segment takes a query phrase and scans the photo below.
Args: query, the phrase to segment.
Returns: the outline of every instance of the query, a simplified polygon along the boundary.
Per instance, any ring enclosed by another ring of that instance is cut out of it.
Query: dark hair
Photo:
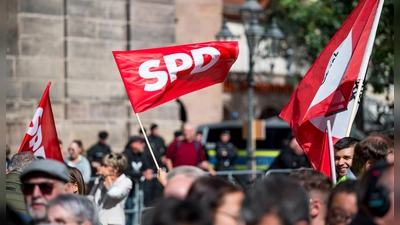
[[[11,150],[9,146],[9,145],[6,144],[6,153],[7,157],[11,152]]]
[[[291,172],[290,176],[295,178],[298,179],[303,186],[309,193],[312,191],[320,191],[323,195],[324,199],[320,199],[325,203],[326,206],[328,203],[328,198],[332,188],[332,180],[327,176],[321,172],[320,171],[312,170],[307,169],[307,170],[303,169],[305,170],[296,170],[292,172]]]
[[[308,194],[296,178],[281,174],[270,174],[263,180],[257,183],[250,189],[246,193],[246,197],[242,205],[242,216],[247,225],[256,225],[264,217],[271,214],[279,217],[283,225],[291,225],[297,222],[302,221],[310,222],[309,213],[309,199]]]
[[[184,201],[176,198],[170,197],[165,199],[161,199],[158,204],[150,214],[146,219],[143,224],[152,225],[173,225],[180,224],[203,225],[212,225],[213,223],[212,217],[210,213],[195,200],[185,199]]]
[[[78,146],[78,147],[82,148],[83,151],[83,144],[81,140],[73,140],[72,142],[77,144]]]
[[[159,126],[157,124],[153,123],[152,125],[151,123],[150,130],[153,131],[153,129],[157,128]]]
[[[227,194],[235,192],[242,192],[242,187],[236,186],[231,182],[224,178],[216,176],[208,177],[200,177],[194,182],[189,190],[186,199],[192,199],[199,202],[201,204],[206,208],[211,210],[212,215],[218,207],[223,204],[223,197]]]
[[[354,147],[359,141],[358,139],[351,137],[345,137],[340,139],[335,143],[334,148],[336,151],[352,147]]]
[[[352,163],[352,172],[357,176],[361,176],[361,171],[364,165],[369,161],[370,161],[372,165],[381,160],[385,160],[389,153],[393,152],[394,148],[394,143],[381,134],[375,134],[368,137],[361,141],[355,146],[354,151],[354,157]]]
[[[141,134],[143,134],[143,132],[141,128],[139,127],[138,133],[139,132]],[[143,128],[144,132],[147,133],[147,132],[146,128]]]
[[[174,134],[175,139],[176,138],[182,135],[183,134],[182,131],[175,131]]]
[[[349,194],[353,194],[357,195],[358,187],[358,181],[356,180],[344,180],[346,181],[339,182],[332,190],[329,196],[328,203],[328,209],[332,208],[331,207],[332,201],[335,196],[341,193]]]
[[[58,139],[59,144],[63,144],[61,139]]]
[[[99,132],[98,137],[102,140],[106,139],[108,136],[108,132],[104,131],[100,131],[102,132]]]
[[[82,195],[85,195],[86,193],[86,188],[82,174],[79,169],[67,165],[69,172],[69,183],[73,183],[71,184],[77,183],[78,187],[78,193]]]

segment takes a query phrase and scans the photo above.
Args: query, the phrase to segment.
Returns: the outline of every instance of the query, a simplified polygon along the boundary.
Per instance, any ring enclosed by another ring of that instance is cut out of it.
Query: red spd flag
[[[346,20],[321,53],[304,77],[295,91],[290,100],[280,114],[280,117],[289,123],[296,138],[304,150],[314,169],[321,171],[331,177],[330,160],[326,127],[327,121],[331,120],[332,128],[333,143],[345,136],[347,127],[350,121],[351,113],[351,108],[354,104],[354,95],[357,90],[357,82],[365,77],[366,66],[371,52],[367,50],[366,46],[371,40],[374,41],[377,23],[380,15],[377,11],[379,0],[361,0]],[[372,30],[373,24],[376,24],[374,32]]]
[[[19,153],[27,151],[32,152],[36,156],[53,159],[64,162],[59,144],[50,100],[49,95],[49,91],[51,82],[49,82],[45,90],[41,100],[30,124],[22,143],[18,152]]]
[[[224,81],[231,67],[236,60],[239,52],[237,41],[217,41],[213,42],[208,42],[158,48],[138,50],[122,51],[112,51],[128,95],[135,113],[140,113],[186,94],[193,92]]]

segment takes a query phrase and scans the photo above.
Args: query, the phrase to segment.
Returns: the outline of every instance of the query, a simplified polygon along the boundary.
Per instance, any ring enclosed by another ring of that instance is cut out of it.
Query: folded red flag
[[[193,92],[224,81],[231,67],[238,57],[238,42],[234,41],[216,41],[212,42],[208,42],[182,45],[159,48],[124,51],[112,51],[118,68],[135,113],[140,113],[186,94]]]
[[[61,162],[64,162],[58,139],[49,95],[49,91],[51,82],[49,82],[45,90],[41,100],[31,122],[18,152],[19,153],[28,151],[32,152],[35,156],[39,156],[44,158],[48,158],[57,160]]]

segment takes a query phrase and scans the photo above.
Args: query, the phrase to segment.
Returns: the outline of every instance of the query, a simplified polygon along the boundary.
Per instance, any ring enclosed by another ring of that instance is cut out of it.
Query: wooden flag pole
[[[138,113],[135,113],[136,116],[138,120],[142,131],[144,135],[145,139],[150,151],[152,157],[155,164],[157,168],[157,171],[159,171],[159,169],[160,169],[156,159],[154,155],[153,151],[150,144],[149,143],[146,132],[145,132],[141,121]]]
[[[351,113],[349,120],[348,126],[347,128],[345,137],[349,137],[351,130],[353,122],[354,122],[355,114],[357,110],[358,104],[360,97],[360,95],[362,87],[364,81],[365,80],[361,79],[358,84],[356,95],[354,101],[354,102]]]
[[[337,181],[336,175],[335,164],[334,155],[334,151],[332,137],[331,127],[330,120],[327,120],[327,125],[326,123],[328,134],[329,152],[330,157],[331,173],[331,174],[333,185],[335,185]]]

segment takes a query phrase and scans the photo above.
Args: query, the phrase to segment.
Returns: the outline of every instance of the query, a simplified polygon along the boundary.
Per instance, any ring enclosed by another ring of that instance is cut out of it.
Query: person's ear
[[[365,171],[367,171],[371,166],[371,160],[368,160],[365,165]]]
[[[79,193],[79,188],[77,183],[76,181],[73,185],[72,183],[72,189],[74,194]]]
[[[314,199],[310,199],[310,214],[311,218],[314,218],[318,216],[322,208],[322,204],[321,200],[317,198],[312,198]]]

